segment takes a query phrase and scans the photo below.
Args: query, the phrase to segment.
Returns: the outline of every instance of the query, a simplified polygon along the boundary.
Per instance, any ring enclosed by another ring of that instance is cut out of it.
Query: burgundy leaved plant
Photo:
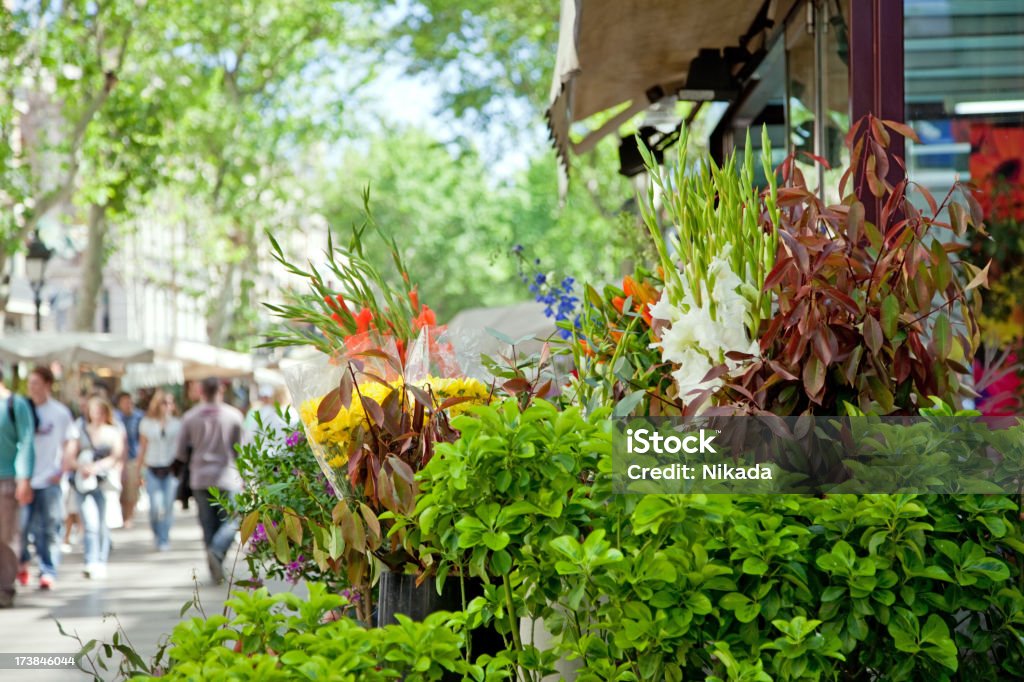
[[[752,360],[741,373],[729,379],[719,395],[719,409],[782,415],[844,413],[844,401],[864,411],[880,414],[916,413],[920,407],[930,406],[929,396],[967,395],[971,364],[980,339],[976,314],[981,299],[976,288],[987,283],[987,271],[958,258],[969,229],[984,235],[981,210],[970,192],[955,184],[940,203],[924,188],[907,181],[903,161],[890,151],[892,135],[917,138],[908,126],[868,116],[855,123],[846,139],[852,161],[839,186],[842,203],[829,206],[810,190],[791,156],[781,165],[779,251],[775,266],[764,282],[774,299],[773,315],[763,323],[759,336],[761,357]],[[875,197],[877,221],[869,220],[859,196]],[[911,191],[919,192],[921,209],[911,201]],[[966,207],[952,199],[957,193],[965,199]],[[846,192],[851,181],[858,192]],[[765,229],[772,229],[766,214]]]

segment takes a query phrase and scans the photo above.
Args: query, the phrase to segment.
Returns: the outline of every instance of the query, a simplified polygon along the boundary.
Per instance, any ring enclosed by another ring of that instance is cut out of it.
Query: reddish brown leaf
[[[391,384],[379,376],[371,372],[367,371],[362,371],[361,374],[375,382],[387,387],[390,388]]]
[[[384,413],[380,405],[370,397],[360,396],[360,400],[364,410],[368,417],[370,417],[372,423],[382,426],[384,423]]]
[[[397,476],[408,483],[409,485],[413,485],[415,478],[415,474],[412,469],[407,463],[396,457],[390,456],[387,460],[395,474]]]
[[[879,198],[884,195],[885,189],[876,172],[877,162],[875,156],[869,156],[867,162],[865,172],[865,177],[871,192],[874,196]]]
[[[701,381],[703,383],[710,382],[728,373],[729,369],[725,363],[714,367],[708,371]]]
[[[885,128],[882,121],[872,116],[869,120],[872,130],[873,136],[876,141],[875,144],[879,143],[887,147],[890,143],[890,137],[888,132]]]
[[[516,394],[530,391],[532,387],[529,381],[521,377],[518,377],[507,381],[503,385],[503,389],[510,394]]]
[[[536,394],[536,398],[545,398],[549,394],[552,389],[553,385],[551,380],[549,379],[537,389]]]
[[[463,397],[451,397],[442,402],[438,409],[439,410],[446,410],[456,405],[475,400],[474,398],[462,396]]]
[[[921,141],[916,132],[909,126],[901,122],[890,120],[883,120],[882,122],[884,125],[903,137],[910,139],[920,144]]]
[[[323,398],[317,408],[317,419],[319,423],[324,423],[329,422],[337,416],[343,406],[339,394],[339,389],[336,388],[327,393]]]
[[[863,325],[863,334],[867,345],[872,354],[877,354],[883,343],[883,333],[880,325],[876,318],[871,315],[867,315],[864,320]]]
[[[823,392],[824,388],[826,372],[825,368],[816,356],[812,355],[805,364],[802,375],[806,393],[813,402],[820,404],[821,396]]]
[[[793,262],[793,258],[787,256],[778,261],[769,273],[765,280],[763,289],[767,291],[779,285],[786,275],[790,267]]]
[[[433,405],[429,394],[424,390],[410,384],[405,384],[405,388],[412,394],[415,401],[420,405],[427,409],[433,409]]]
[[[352,374],[349,372],[344,372],[339,382],[338,394],[341,405],[347,409],[351,406],[352,402],[353,384]]]

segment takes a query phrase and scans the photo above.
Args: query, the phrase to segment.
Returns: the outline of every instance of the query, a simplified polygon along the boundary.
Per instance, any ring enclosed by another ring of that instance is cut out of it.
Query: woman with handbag
[[[150,504],[150,520],[157,550],[166,551],[170,549],[169,534],[174,518],[174,502],[177,496],[178,479],[172,470],[176,454],[176,445],[182,422],[175,416],[176,406],[173,395],[162,390],[157,390],[150,401],[146,415],[141,421],[139,429],[139,460],[145,468],[145,482]]]
[[[85,418],[77,422],[77,438],[72,438],[73,446],[68,449],[64,468],[75,473],[74,484],[84,530],[85,578],[105,578],[110,548],[110,530],[107,522],[105,493],[109,490],[119,488],[125,449],[124,433],[114,424],[113,409],[103,397],[93,396],[88,399]]]

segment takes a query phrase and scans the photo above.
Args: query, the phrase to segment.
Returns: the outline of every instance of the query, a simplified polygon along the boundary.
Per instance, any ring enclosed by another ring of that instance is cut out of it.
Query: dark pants
[[[15,497],[16,489],[16,482],[14,478],[0,479],[0,602],[10,602],[15,592],[14,586],[19,568],[21,547],[21,534],[19,505]]]
[[[27,536],[33,537],[33,543],[40,565],[40,571],[42,575],[55,579],[60,559],[60,551],[58,540],[63,522],[63,498],[60,485],[56,484],[40,489],[34,489],[32,503],[24,508],[26,515],[21,556],[22,563],[28,563],[31,558]]]
[[[203,533],[205,545],[219,561],[223,561],[234,542],[234,537],[239,527],[238,522],[221,507],[213,502],[212,496],[209,490],[194,490],[193,494],[197,502],[198,516]],[[225,498],[233,498],[236,493],[220,490],[220,495]]]

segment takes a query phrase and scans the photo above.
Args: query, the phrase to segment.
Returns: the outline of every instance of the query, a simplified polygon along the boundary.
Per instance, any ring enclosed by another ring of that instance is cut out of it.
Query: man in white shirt
[[[27,392],[35,407],[37,422],[34,441],[35,461],[31,483],[33,491],[32,502],[28,505],[19,579],[25,585],[29,579],[29,563],[31,558],[27,539],[31,535],[40,566],[39,588],[53,589],[60,558],[59,536],[63,522],[63,503],[61,485],[63,455],[68,444],[73,418],[72,414],[66,406],[52,398],[53,373],[46,367],[40,366],[33,369],[27,380]]]
[[[258,436],[262,436],[264,449],[267,454],[278,454],[284,450],[287,437],[295,430],[289,423],[291,415],[286,391],[267,384],[262,384],[258,387],[257,398],[258,402],[251,408],[244,421],[241,445],[251,445]],[[280,405],[280,411],[285,415],[283,419],[276,405]]]

